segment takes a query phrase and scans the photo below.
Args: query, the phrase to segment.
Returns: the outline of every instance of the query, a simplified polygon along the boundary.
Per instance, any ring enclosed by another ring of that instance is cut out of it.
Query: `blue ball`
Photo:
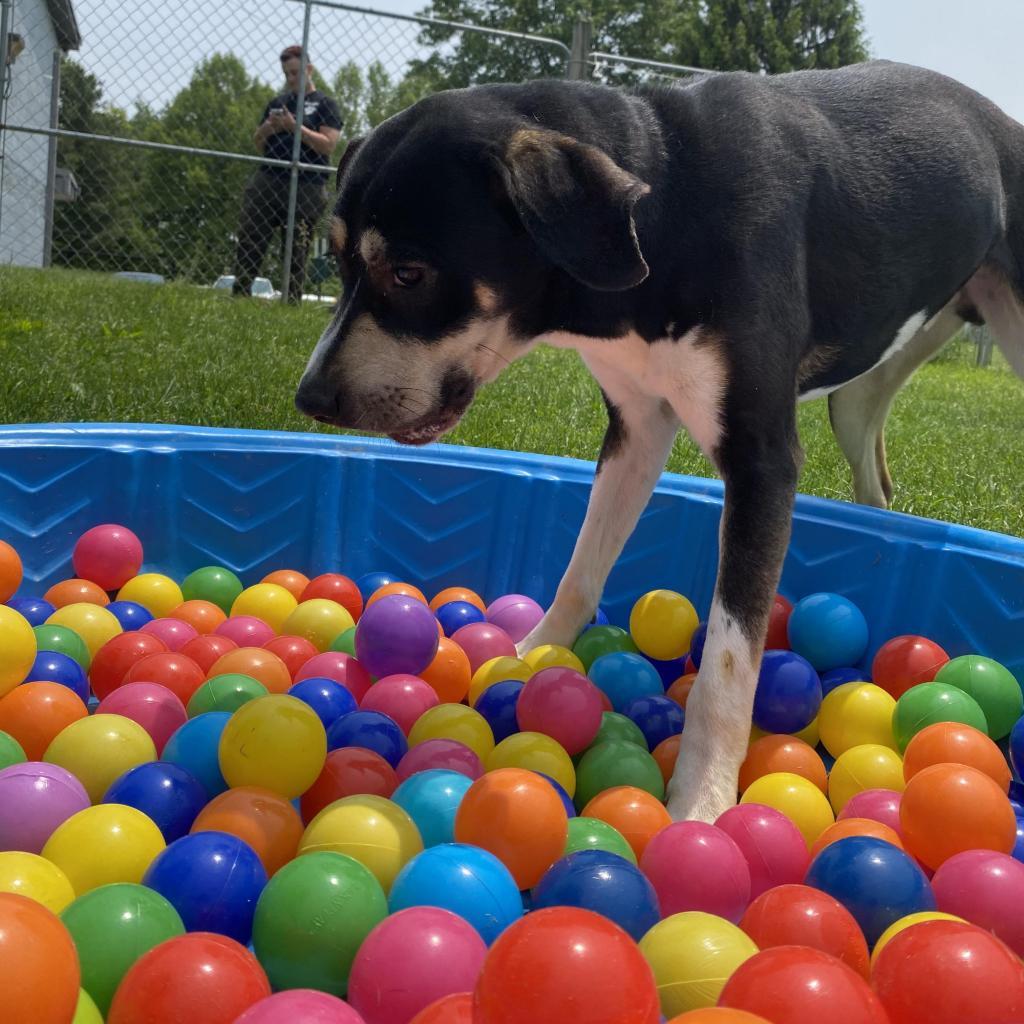
[[[523,913],[523,904],[513,876],[500,860],[484,849],[470,845],[449,843],[431,847],[415,857],[404,866],[395,879],[389,895],[389,909],[392,914],[413,906],[431,906],[446,909],[469,922],[489,946],[510,925],[519,920]]]
[[[660,660],[644,655],[642,656],[657,670],[663,685],[666,690],[680,677],[685,674],[686,664],[686,656],[668,660]]]
[[[451,637],[455,631],[467,624],[485,621],[485,615],[479,608],[469,602],[461,601],[452,601],[442,605],[436,610],[435,615],[441,625],[446,637]]]
[[[1015,724],[1010,732],[1008,741],[1010,764],[1018,779],[1024,776],[1024,715]],[[1019,799],[1014,793],[1012,783],[1010,794],[1011,799]]]
[[[204,786],[210,799],[227,790],[228,786],[221,772],[219,762],[219,744],[222,733],[231,715],[228,711],[213,711],[201,714],[180,726],[169,738],[162,753],[162,759],[184,768]]]
[[[407,739],[396,721],[382,712],[367,710],[356,710],[334,721],[327,734],[328,751],[346,747],[361,747],[374,751],[383,757],[395,768],[408,749]]]
[[[868,627],[863,614],[854,603],[836,593],[816,593],[801,599],[793,608],[788,621],[788,636],[791,649],[802,655],[819,671],[856,664],[865,656],[868,643]]]
[[[608,615],[602,607],[598,606],[592,619],[589,625],[608,625],[610,622]]]
[[[664,687],[657,671],[641,654],[619,651],[601,655],[591,664],[588,675],[592,682],[605,693],[616,712],[622,713],[637,697],[664,695]]]
[[[455,816],[465,794],[472,784],[473,780],[459,772],[443,769],[429,769],[414,774],[399,785],[390,798],[408,813],[418,828],[425,847],[454,842],[454,828]]]
[[[912,857],[892,844],[870,836],[852,836],[836,841],[825,848],[812,860],[803,883],[828,893],[844,905],[858,922],[870,948],[890,925],[908,914],[936,910],[936,902],[927,877]]]
[[[810,663],[800,655],[791,651],[769,650],[764,653],[754,700],[753,721],[758,728],[770,733],[795,733],[805,728],[816,717],[822,701],[822,687],[817,673]]]
[[[111,602],[106,609],[116,617],[124,631],[136,631],[155,617],[143,606],[135,602],[124,600]]]
[[[1014,858],[1020,861],[1024,862],[1024,817],[1018,813],[1016,816],[1016,838],[1014,847],[1011,853]]]
[[[864,670],[845,666],[828,670],[820,675],[821,684],[823,697],[839,686],[849,682],[870,682],[869,674]]]
[[[310,677],[292,685],[287,692],[310,706],[321,720],[325,730],[329,730],[338,718],[357,710],[358,705],[355,698],[347,688],[340,683],[325,677]]]
[[[547,871],[533,891],[533,909],[560,906],[578,907],[600,914],[618,924],[638,942],[661,918],[655,889],[638,868],[619,855],[604,850],[588,849],[572,853],[558,861]]]
[[[373,593],[381,587],[396,582],[400,582],[400,578],[387,572],[373,571],[360,576],[355,582],[362,596],[364,603],[371,597]]]
[[[835,764],[836,758],[831,755],[824,746],[819,743],[815,749],[818,754],[822,759],[827,773],[831,772],[832,768]]]
[[[625,712],[626,716],[636,724],[644,734],[649,750],[653,751],[660,742],[683,731],[684,719],[684,711],[675,701],[665,696],[654,695],[638,698],[630,703]]]
[[[89,699],[89,685],[85,670],[76,660],[60,652],[42,650],[38,652],[24,681],[51,681],[68,687],[86,704]]]
[[[188,833],[194,821],[209,799],[205,787],[186,769],[167,761],[152,761],[135,766],[116,779],[107,790],[102,802],[128,805],[145,813],[160,829],[166,843],[170,844]]]
[[[256,852],[240,838],[221,831],[200,831],[182,837],[169,845],[153,861],[143,877],[143,884],[163,895],[177,910],[187,931],[207,931],[226,935],[247,946],[251,938],[253,919],[258,899],[267,882],[266,872]]]
[[[698,624],[691,638],[691,648],[688,656],[692,659],[694,665],[699,669],[702,659],[703,651],[706,639],[708,625],[706,621]]]
[[[537,771],[536,773],[546,780],[556,791],[562,801],[568,817],[571,818],[576,816],[576,809],[572,799],[562,785],[552,777],[542,772]]]
[[[491,727],[496,744],[519,731],[519,727],[516,712],[519,697],[525,684],[518,680],[504,680],[491,686],[478,698],[474,707],[485,719]]]
[[[52,604],[44,599],[33,597],[13,597],[7,602],[7,606],[13,609],[23,616],[33,628],[43,624],[56,610]]]

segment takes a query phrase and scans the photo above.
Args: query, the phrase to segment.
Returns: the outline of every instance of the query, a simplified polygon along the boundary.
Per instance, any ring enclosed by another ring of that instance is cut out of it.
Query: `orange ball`
[[[794,736],[786,734],[771,734],[762,737],[750,745],[747,755],[740,768],[739,787],[742,794],[756,780],[766,775],[781,772],[795,774],[805,778],[827,794],[827,772],[822,758],[810,745]]]
[[[674,735],[666,738],[657,745],[652,754],[661,771],[664,782],[667,786],[673,774],[679,750],[681,735]]]
[[[650,839],[672,822],[666,807],[654,796],[636,787],[622,786],[608,789],[591,799],[582,811],[581,816],[599,819],[615,828],[624,836],[639,861]]]
[[[44,595],[44,599],[50,603],[56,608],[60,608],[77,603],[92,604],[104,607],[110,603],[108,595],[96,584],[84,579],[73,578],[58,582],[49,588]]]
[[[680,677],[674,681],[666,692],[666,696],[673,700],[685,709],[690,692],[697,678],[697,673],[689,673]]]
[[[16,592],[21,583],[23,576],[23,567],[20,557],[15,549],[5,541],[0,540],[0,603],[6,603]]]
[[[211,634],[227,617],[221,608],[211,602],[199,599],[194,599],[183,602],[170,612],[170,618],[178,619],[190,625],[201,635]]]
[[[933,870],[958,853],[974,849],[987,849],[1009,854],[1016,842],[1016,818],[1006,793],[987,775],[975,768],[953,763],[944,763],[923,768],[910,779],[900,801],[900,822],[904,845],[909,852]]]
[[[59,917],[35,900],[19,894],[0,892],[0,1020],[15,1024],[68,1024],[75,1015],[81,981],[78,954],[70,934]]]
[[[226,673],[239,673],[253,677],[265,686],[270,693],[286,693],[292,684],[292,679],[287,667],[280,657],[268,650],[256,647],[240,647],[223,655],[214,662],[207,674],[207,679]]]
[[[985,734],[971,726],[957,722],[937,722],[918,732],[911,740],[904,753],[903,766],[904,777],[907,782],[921,770],[932,765],[944,763],[956,763],[975,768],[992,778],[1003,792],[1007,792],[1011,781],[1010,770],[1002,753],[996,743]]]
[[[724,1007],[708,1007],[686,1012],[672,1019],[668,1024],[772,1024],[767,1019],[761,1016],[747,1011]]]
[[[304,827],[300,816],[290,801],[275,792],[257,786],[243,786],[230,789],[217,796],[202,809],[191,827],[191,833],[203,831],[221,831],[237,836],[249,844],[258,855],[269,877],[295,857]]]
[[[68,725],[88,716],[87,707],[73,690],[61,684],[47,681],[35,681],[18,685],[0,700],[0,730],[10,734],[22,747],[29,761],[41,760],[50,743]]]
[[[810,856],[812,860],[825,847],[841,839],[853,836],[868,836],[886,841],[900,849],[904,848],[898,833],[891,827],[873,819],[852,817],[839,820],[824,830],[811,847]]]
[[[394,582],[383,586],[377,589],[366,602],[366,608],[385,596],[394,595],[401,595],[408,596],[427,604],[425,596],[418,588],[410,584],[402,582]]]
[[[439,637],[437,653],[430,664],[420,673],[420,677],[434,689],[442,703],[460,703],[468,693],[472,678],[471,664],[468,657],[460,646],[454,641],[445,637]]]
[[[310,578],[295,570],[283,569],[274,571],[265,576],[260,582],[278,585],[289,591],[299,602],[302,598],[303,592],[310,583]]]
[[[553,787],[538,773],[516,768],[505,768],[490,772],[475,781],[465,794],[456,813],[454,829],[454,841],[479,846],[495,855],[511,872],[520,891],[534,887],[551,865],[563,855],[568,835],[567,815],[561,799]]]
[[[460,601],[472,604],[482,612],[486,613],[486,604],[480,596],[470,589],[457,587],[449,587],[441,591],[432,598],[429,604],[430,609],[435,612],[443,605],[450,602]]]

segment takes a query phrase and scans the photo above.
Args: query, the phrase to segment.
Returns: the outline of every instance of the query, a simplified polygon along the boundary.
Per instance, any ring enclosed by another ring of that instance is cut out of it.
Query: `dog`
[[[859,478],[858,495],[884,505],[888,489],[881,430],[889,402],[909,373],[963,322],[987,322],[1016,371],[1024,371],[1024,128],[974,91],[940,74],[896,63],[870,62],[841,69],[780,74],[716,73],[679,86],[619,89],[565,80],[482,86],[431,95],[349,144],[341,163],[330,238],[345,291],[298,384],[296,407],[321,422],[389,435],[405,445],[430,443],[457,423],[480,386],[540,341],[577,350],[603,392],[609,420],[581,533],[552,605],[519,648],[572,643],[595,612],[605,580],[646,504],[679,429],[685,428],[725,480],[719,563],[700,673],[692,692],[667,805],[672,818],[711,821],[735,803],[769,614],[787,547],[801,454],[796,427],[797,401],[827,394],[837,435]]]

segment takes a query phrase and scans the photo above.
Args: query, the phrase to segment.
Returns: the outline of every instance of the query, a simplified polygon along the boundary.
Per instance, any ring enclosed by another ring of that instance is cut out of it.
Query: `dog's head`
[[[310,359],[295,398],[299,410],[326,423],[388,434],[403,443],[424,444],[455,426],[477,390],[554,325],[542,323],[537,315],[550,289],[621,291],[639,284],[648,274],[636,237],[632,206],[649,188],[595,146],[535,125],[508,109],[485,90],[466,90],[433,96],[379,126],[365,138],[350,143],[338,171],[338,195],[330,225],[332,247],[343,285],[343,296]]]

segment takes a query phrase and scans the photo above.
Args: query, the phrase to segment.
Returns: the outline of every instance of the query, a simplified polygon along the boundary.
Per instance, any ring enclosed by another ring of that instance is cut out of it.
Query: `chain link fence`
[[[327,258],[322,216],[333,181],[331,171],[347,141],[430,92],[450,86],[543,77],[591,78],[615,84],[686,76],[700,70],[590,51],[588,22],[571,25],[572,46],[560,40],[416,16],[391,14],[330,0],[249,0],[245,3],[181,0],[172,9],[157,0],[0,0],[0,70],[4,70],[0,118],[0,264],[62,267],[231,289],[236,277],[257,297],[330,297],[339,286]],[[280,53],[288,45],[300,46],[298,87],[291,85],[291,124],[285,114],[256,139],[272,100],[289,105]],[[305,104],[297,107],[294,96],[307,85],[304,52],[313,69]],[[330,126],[340,123],[340,137],[332,149]]]

